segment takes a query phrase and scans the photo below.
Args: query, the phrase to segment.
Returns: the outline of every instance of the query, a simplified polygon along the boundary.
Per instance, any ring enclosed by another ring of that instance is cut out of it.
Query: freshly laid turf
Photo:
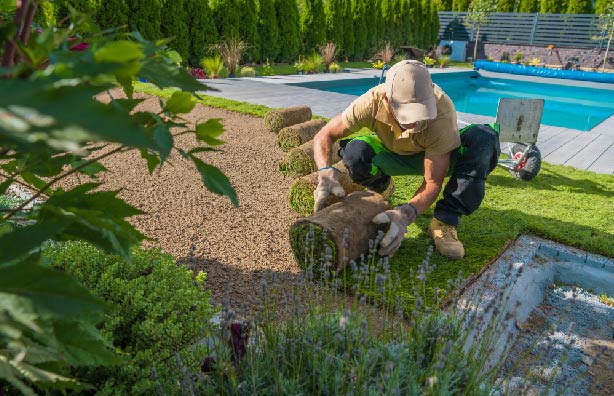
[[[540,174],[532,181],[526,182],[515,179],[504,169],[498,168],[487,179],[486,196],[482,205],[475,213],[462,219],[459,229],[459,236],[465,245],[466,257],[458,261],[450,261],[434,253],[431,262],[438,266],[429,277],[428,286],[443,288],[449,279],[455,278],[460,271],[465,276],[476,274],[498,255],[509,241],[516,239],[520,234],[531,233],[596,253],[614,257],[614,176],[597,174],[568,167],[544,163]],[[390,262],[391,271],[399,274],[403,289],[400,293],[405,300],[410,300],[412,295],[409,285],[409,273],[420,265],[431,242],[426,230],[432,214],[432,209],[412,223],[400,249]],[[262,116],[268,111],[266,107],[211,97],[203,96],[202,104]],[[401,204],[411,197],[422,182],[421,177],[395,177],[396,191],[391,200],[392,205]],[[146,92],[160,95],[159,90],[148,88]],[[136,90],[143,91],[143,85],[138,85]]]

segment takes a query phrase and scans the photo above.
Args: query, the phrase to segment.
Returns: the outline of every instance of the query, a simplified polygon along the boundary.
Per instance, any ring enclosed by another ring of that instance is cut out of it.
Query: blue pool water
[[[432,79],[450,96],[459,112],[490,116],[495,117],[499,98],[538,98],[545,99],[545,106],[542,120],[543,124],[585,131],[589,131],[603,121],[614,114],[614,90],[600,89],[530,82],[523,81],[484,77],[474,72],[432,74]],[[304,87],[358,96],[377,85],[379,78],[365,78],[367,79],[341,80],[292,84]]]

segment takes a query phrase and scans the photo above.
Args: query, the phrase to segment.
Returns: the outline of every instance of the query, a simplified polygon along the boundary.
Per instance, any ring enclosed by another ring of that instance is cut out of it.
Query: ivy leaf
[[[119,363],[121,361],[116,354],[110,351],[98,332],[95,327],[83,321],[57,321],[54,324],[54,332],[59,342],[58,344],[59,350],[68,363],[74,366],[98,366]]]
[[[38,220],[35,224],[19,227],[12,227],[11,230],[3,232],[0,236],[0,246],[3,246],[0,250],[0,263],[9,262],[30,253],[39,247],[44,242],[55,237],[71,222],[71,219],[66,218]]]
[[[185,69],[174,66],[155,59],[148,59],[143,65],[139,76],[152,83],[160,88],[172,87],[176,87],[189,92],[193,92],[210,90],[212,89],[199,82],[186,71]]]
[[[142,59],[144,55],[141,49],[141,45],[133,41],[121,40],[115,40],[107,43],[94,52],[94,58],[96,62],[127,63],[136,60]]]
[[[220,118],[208,119],[205,123],[198,124],[196,127],[196,135],[197,139],[208,144],[212,146],[220,145],[224,143],[224,142],[216,138],[224,132],[224,128]]]
[[[160,156],[160,160],[162,164],[168,157],[173,147],[173,138],[171,133],[167,126],[162,123],[154,128],[154,138],[159,148]]]
[[[229,180],[219,169],[214,166],[205,163],[201,160],[193,155],[191,155],[192,160],[197,168],[206,187],[211,191],[217,194],[228,196],[235,207],[239,205],[238,199],[236,193]]]
[[[156,168],[160,163],[160,160],[158,156],[150,153],[146,150],[140,150],[141,157],[145,159],[147,163],[148,170],[151,176]]]
[[[67,273],[39,265],[31,260],[17,264],[0,266],[0,296],[11,295],[29,299],[35,307],[42,309],[44,313],[62,317],[69,315],[84,315],[101,314],[106,307],[105,303],[93,295],[83,286],[78,283]]]
[[[93,162],[81,168],[78,172],[95,178],[98,173],[102,172],[108,169],[98,162]],[[73,161],[71,165],[73,169],[78,167],[87,162],[86,158],[81,160]]]
[[[191,112],[197,102],[193,95],[187,92],[180,91],[176,91],[166,103],[166,109],[174,114],[180,114],[187,113]]]

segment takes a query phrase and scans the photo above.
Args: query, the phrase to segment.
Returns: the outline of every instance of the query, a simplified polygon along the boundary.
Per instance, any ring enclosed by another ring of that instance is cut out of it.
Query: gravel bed
[[[522,382],[531,384],[522,394],[541,393],[571,396],[592,395],[614,395],[614,380],[612,376],[614,369],[614,308],[604,304],[598,297],[582,289],[569,286],[560,286],[547,289],[543,303],[535,309],[523,327],[513,347],[504,364],[505,369],[510,370],[509,375],[513,387],[522,387]]]
[[[300,271],[293,258],[288,237],[289,227],[299,216],[288,207],[287,196],[292,179],[284,177],[277,169],[285,154],[276,145],[276,135],[265,128],[262,119],[224,110],[197,105],[193,111],[184,117],[191,122],[203,122],[211,118],[221,118],[227,132],[221,137],[225,142],[218,152],[208,152],[200,158],[220,168],[229,178],[237,192],[240,206],[235,209],[228,198],[215,195],[206,189],[193,165],[174,152],[161,170],[149,175],[145,162],[136,151],[111,156],[101,162],[109,169],[99,177],[103,189],[121,189],[119,196],[146,213],[130,220],[139,230],[153,240],[143,243],[148,247],[158,246],[192,268],[207,272],[206,288],[211,290],[214,301],[220,303],[225,295],[229,297],[231,306],[236,308],[253,303],[260,288],[262,277],[269,278],[274,275],[283,283],[290,283],[298,278]],[[200,145],[192,134],[176,137],[176,144],[186,151]],[[158,98],[150,97],[136,108],[141,111],[159,111]],[[63,184],[67,186],[73,185],[76,178]]]

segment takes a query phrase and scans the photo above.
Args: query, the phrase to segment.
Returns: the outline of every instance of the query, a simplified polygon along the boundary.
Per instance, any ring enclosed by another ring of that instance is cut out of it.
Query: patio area
[[[305,75],[298,75],[211,80],[202,80],[209,86],[218,91],[206,91],[208,95],[263,105],[275,108],[299,105],[309,105],[312,109],[315,116],[332,117],[343,111],[357,96],[294,86],[286,84],[345,79],[361,79],[374,77],[379,78],[381,71],[373,69],[351,69],[348,73]],[[587,132],[542,124],[538,138],[537,145],[541,151],[543,160],[548,163],[566,165],[599,173],[614,174],[614,115]],[[604,84],[511,75],[488,72],[479,72],[485,76],[512,79],[520,79],[564,85],[576,85],[612,90],[614,96],[614,88],[609,84]],[[458,112],[458,119],[461,126],[467,123],[488,123],[494,121],[493,117]],[[456,68],[432,69],[431,73],[451,73],[468,70]],[[502,148],[506,153],[507,143],[502,143]]]

